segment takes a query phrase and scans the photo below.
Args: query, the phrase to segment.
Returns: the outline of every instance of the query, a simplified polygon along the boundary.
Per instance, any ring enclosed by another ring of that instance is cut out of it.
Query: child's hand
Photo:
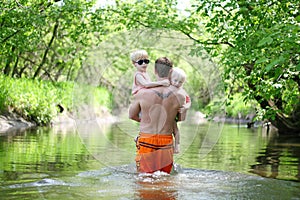
[[[166,79],[167,80],[162,80],[161,83],[162,86],[169,86],[170,85],[170,81]]]

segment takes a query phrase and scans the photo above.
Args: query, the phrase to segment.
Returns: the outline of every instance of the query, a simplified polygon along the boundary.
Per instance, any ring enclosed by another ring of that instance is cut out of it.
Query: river
[[[98,121],[77,122],[76,127],[63,125],[50,128],[45,127],[7,134],[0,135],[0,199],[141,199],[176,199],[180,200],[201,199],[300,199],[300,137],[280,136],[273,134],[266,134],[261,127],[249,129],[242,125],[210,123],[202,124],[181,123],[179,127],[181,132],[181,153],[174,156],[174,171],[169,175],[159,172],[152,174],[137,174],[134,165],[135,147],[133,140],[138,130],[138,124],[126,119],[114,124],[103,124]]]

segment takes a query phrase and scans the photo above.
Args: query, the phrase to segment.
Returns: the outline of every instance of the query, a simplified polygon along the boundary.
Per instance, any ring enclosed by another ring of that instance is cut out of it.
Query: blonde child
[[[131,53],[130,56],[132,63],[136,68],[136,72],[134,74],[134,78],[132,88],[132,95],[134,95],[138,93],[140,89],[145,88],[150,88],[160,86],[169,86],[170,84],[169,80],[164,80],[160,81],[152,82],[146,70],[150,61],[149,58],[148,53],[144,50],[138,50]],[[137,142],[137,137],[139,136],[135,137],[134,141]]]
[[[134,73],[134,77],[132,89],[132,95],[135,95],[140,89],[145,88],[150,88],[160,86],[169,86],[170,84],[171,83],[167,80],[152,82],[149,76],[146,71],[149,63],[150,62],[148,54],[145,50],[138,50],[131,53],[130,56],[132,63],[136,68],[136,72]]]
[[[179,92],[183,94],[186,98],[185,104],[180,108],[179,113],[183,115],[183,117],[185,117],[186,111],[190,108],[191,104],[190,98],[186,92],[183,88],[183,85],[186,79],[186,75],[184,71],[181,69],[176,67],[172,69],[170,80],[171,86],[171,87],[175,87],[179,89]],[[174,121],[173,131],[174,139],[175,137],[174,153],[176,153],[176,154],[180,152],[180,135],[179,130],[177,125],[177,121]]]

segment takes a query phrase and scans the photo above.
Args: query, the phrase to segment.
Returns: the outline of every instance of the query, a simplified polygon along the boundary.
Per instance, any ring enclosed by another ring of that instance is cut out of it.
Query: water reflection
[[[127,125],[102,126],[101,131],[92,124],[87,124],[80,135],[73,129],[68,130],[43,128],[35,130],[30,130],[12,135],[0,135],[0,189],[1,199],[139,199],[235,199],[300,199],[300,188],[299,175],[300,141],[298,137],[287,137],[261,134],[261,129],[250,129],[229,125],[225,126],[219,138],[212,136],[207,136],[207,125],[196,126],[183,124],[180,126],[182,134],[182,152],[175,156],[178,172],[170,175],[160,174],[141,176],[136,173],[134,161],[135,149],[133,138],[137,132],[133,130],[137,126]],[[259,177],[262,176],[295,181],[285,181]],[[207,146],[203,141],[212,142],[213,146]],[[209,129],[214,131],[214,126]],[[252,170],[249,174],[250,166]]]
[[[284,179],[291,180],[296,180],[300,181],[300,136],[275,136],[270,138],[268,145],[262,149],[256,159],[257,164],[251,165],[251,169],[250,172],[257,174],[264,177]],[[283,173],[288,172],[290,173]]]
[[[169,175],[162,172],[156,172],[153,174],[142,174],[138,175],[137,184],[137,195],[139,199],[148,200],[154,199],[159,200],[174,200],[178,199],[178,192],[176,182],[173,177]]]
[[[44,128],[40,128],[38,129],[31,129],[20,133],[16,133],[13,135],[4,135],[0,136],[0,179],[9,181],[22,179],[27,174],[42,173],[68,171],[74,171],[87,168],[88,167],[87,163],[95,160],[93,156],[89,154],[84,145],[73,129],[66,131],[67,130]]]

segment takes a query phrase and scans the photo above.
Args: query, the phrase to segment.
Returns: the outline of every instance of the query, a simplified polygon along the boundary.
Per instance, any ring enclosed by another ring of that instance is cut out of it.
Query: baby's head
[[[177,67],[175,67],[172,69],[171,76],[171,81],[170,79],[171,85],[172,85],[178,88],[182,87],[182,86],[184,83],[186,79],[186,75],[184,71],[181,69]]]
[[[133,63],[137,62],[139,60],[149,59],[148,53],[144,50],[139,50],[135,51],[130,54],[130,58]]]

